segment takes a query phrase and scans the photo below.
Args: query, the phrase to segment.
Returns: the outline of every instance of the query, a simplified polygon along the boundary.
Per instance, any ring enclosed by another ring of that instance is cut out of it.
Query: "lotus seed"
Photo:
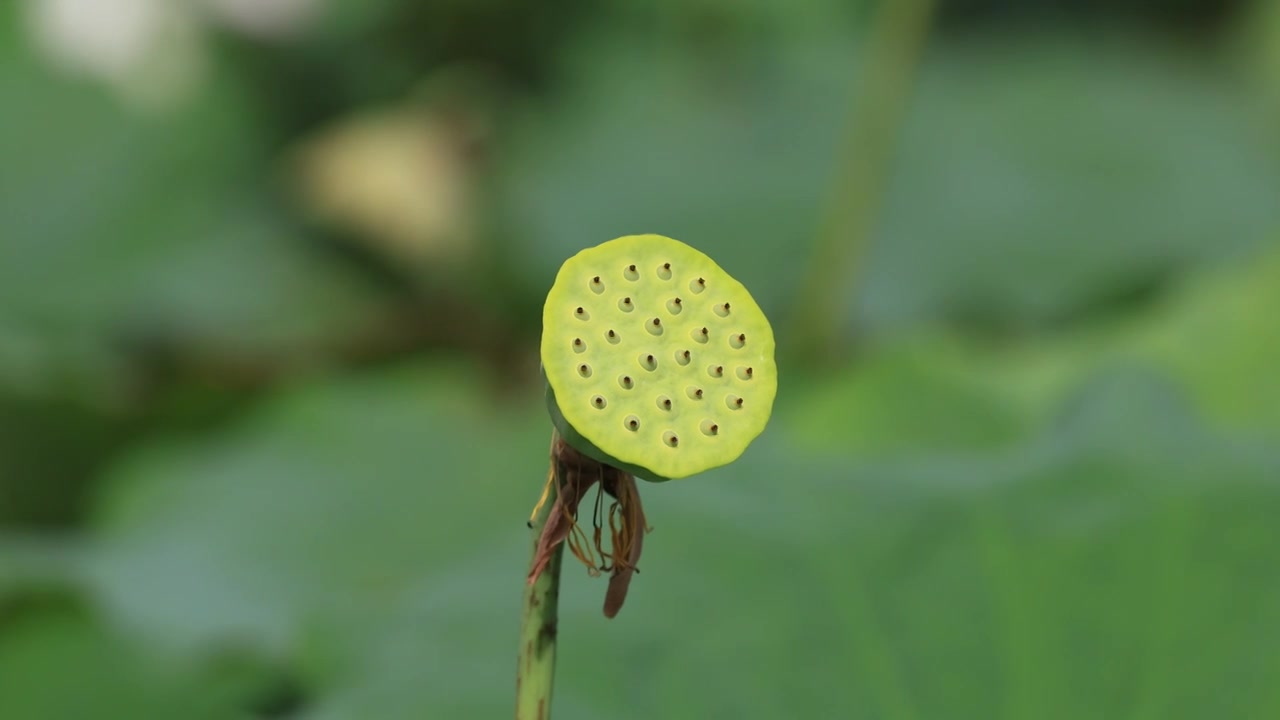
[[[674,354],[676,361],[679,365],[688,365],[691,359],[691,353],[687,350],[681,351],[677,350]]]
[[[742,409],[743,403],[743,398],[731,394],[726,397],[726,405],[732,410]]]
[[[657,365],[656,360],[652,354],[648,354],[640,357],[640,363],[643,368],[650,371],[653,371],[657,369]]]
[[[619,383],[622,388],[627,389],[632,389],[634,385],[631,376],[626,375],[619,377]]]
[[[611,344],[616,344],[620,341],[614,330],[610,329],[606,334],[607,341]]]
[[[630,297],[623,297],[619,302],[619,307],[622,311],[627,312],[631,312],[634,308]]]
[[[708,328],[704,327],[699,330],[691,331],[690,335],[695,342],[706,343],[709,339],[709,333]]]
[[[672,275],[670,267],[670,263],[664,263],[657,271],[657,275],[660,279],[665,280],[671,279]]]
[[[691,292],[697,294],[702,292],[706,287],[705,279],[700,277],[696,280],[691,282],[689,286]]]
[[[585,364],[581,364],[578,368],[578,372],[581,377],[586,378],[591,376],[591,369],[589,365]]]
[[[607,405],[606,401],[603,397],[599,395],[595,395],[592,399],[592,405],[598,409],[602,409]]]
[[[675,315],[679,314],[682,310],[682,301],[678,296],[667,302],[667,309],[670,314]]]
[[[723,366],[713,366],[708,368],[708,372],[711,376],[716,377],[723,377]]]
[[[639,279],[639,276],[636,265],[632,264],[625,269],[623,274],[626,279],[631,281],[635,281]]]
[[[713,308],[715,314],[721,317],[727,317],[729,314],[729,310],[730,306],[729,303],[725,303],[722,305],[718,305]]]
[[[718,425],[710,420],[703,420],[700,426],[701,431],[708,436],[714,436],[718,434]]]
[[[674,432],[666,431],[663,435],[663,442],[670,447],[674,448],[678,446],[678,438]]]
[[[699,388],[693,386],[689,386],[686,390],[686,392],[690,398],[698,400],[702,399],[703,394],[703,390]]]
[[[741,349],[745,344],[746,338],[745,334],[739,334],[730,338],[730,345],[736,349]]]
[[[579,319],[583,320],[587,320],[589,316],[585,309],[580,306],[575,309],[575,316]]]
[[[659,409],[664,410],[670,410],[672,406],[671,400],[667,396],[663,395],[659,395],[656,399],[656,403]]]
[[[590,286],[591,290],[596,294],[603,294],[605,287],[599,275],[593,277]]]
[[[739,379],[744,380],[750,380],[753,376],[753,368],[749,367],[739,367],[736,372]]]
[[[635,415],[630,415],[625,418],[625,427],[633,431],[638,430],[640,424],[638,419]]]

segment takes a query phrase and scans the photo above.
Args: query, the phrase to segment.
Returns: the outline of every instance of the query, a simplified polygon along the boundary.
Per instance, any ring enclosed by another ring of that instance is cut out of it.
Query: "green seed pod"
[[[707,256],[684,243],[658,235],[637,235],[618,238],[578,253],[563,264],[544,304],[541,359],[549,411],[560,435],[580,453],[653,482],[684,477],[733,462],[764,429],[769,419],[777,387],[774,337],[770,324],[748,291]]]

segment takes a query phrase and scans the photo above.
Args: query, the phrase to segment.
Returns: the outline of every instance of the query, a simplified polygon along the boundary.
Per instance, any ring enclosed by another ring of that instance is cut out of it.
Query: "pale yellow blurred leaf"
[[[318,219],[355,233],[398,261],[414,264],[464,261],[472,245],[468,208],[471,195],[469,169],[458,130],[443,115],[415,105],[367,112],[337,122],[304,142],[297,154],[296,179],[307,209]]]

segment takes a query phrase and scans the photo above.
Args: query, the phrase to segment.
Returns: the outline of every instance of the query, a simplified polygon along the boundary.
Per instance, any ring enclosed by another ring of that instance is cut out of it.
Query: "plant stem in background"
[[[516,720],[546,720],[550,715],[556,654],[556,643],[561,562],[564,544],[558,544],[553,548],[549,561],[533,583],[526,585],[523,602],[516,686]],[[533,540],[533,559],[530,564],[536,563],[540,539],[547,521],[558,501],[558,491],[561,484],[561,465],[554,456],[554,448],[557,438],[553,437],[553,450],[550,474],[543,499],[539,503],[530,522]]]
[[[792,345],[797,355],[836,359],[845,330],[845,309],[874,225],[874,217],[886,188],[896,136],[906,110],[935,7],[935,0],[886,0],[878,5],[879,16],[872,24],[860,83],[845,136],[837,156],[836,173],[814,244],[810,266],[804,276],[791,325],[796,334]]]

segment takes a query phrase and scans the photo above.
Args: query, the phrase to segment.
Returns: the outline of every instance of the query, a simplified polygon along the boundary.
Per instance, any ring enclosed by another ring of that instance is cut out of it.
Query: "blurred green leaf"
[[[1149,327],[1136,329],[1123,345],[1140,357],[1146,358],[1183,380],[1209,416],[1235,429],[1265,430],[1280,438],[1280,321],[1280,242],[1276,242],[1269,253],[1195,281],[1155,311]]]
[[[1280,326],[1273,320],[1280,311],[1280,244],[1272,244],[1266,251],[1189,279],[1150,307],[1033,342],[990,348],[969,341],[923,342],[912,352],[927,362],[944,364],[936,371],[981,387],[984,394],[1018,406],[1026,417],[1042,417],[1069,388],[1104,365],[1117,362],[1139,363],[1166,372],[1195,404],[1197,411],[1218,427],[1239,433],[1280,437],[1280,376],[1273,370],[1280,365]]]
[[[780,398],[777,423],[798,447],[810,450],[841,449],[866,457],[1006,447],[1040,428],[1074,386],[1115,362],[1135,364],[1165,373],[1195,408],[1195,412],[1218,430],[1246,437],[1280,437],[1280,338],[1280,248],[1275,243],[1259,254],[1190,278],[1144,308],[1027,341],[990,345],[969,337],[925,333],[872,350],[858,366],[834,375],[800,378]]]
[[[82,613],[48,610],[30,613],[17,620],[7,622],[0,636],[0,717],[63,720],[92,717],[107,720],[137,720],[141,718],[191,718],[195,720],[243,718],[262,682],[248,666],[230,662],[221,667],[202,667],[183,658],[162,655],[143,647],[143,643],[107,628]]]
[[[14,397],[0,387],[0,527],[10,524],[52,526],[65,524],[82,517],[87,509],[84,492],[95,471],[118,451],[119,444],[137,430],[135,422],[94,412],[72,401],[37,400],[20,395]]]
[[[1113,366],[1073,392],[1039,431],[1002,442],[956,442],[949,451],[862,459],[844,449],[798,453],[782,427],[767,433],[740,462],[698,478],[641,488],[654,531],[628,606],[615,622],[600,617],[603,586],[569,563],[563,597],[557,713],[565,718],[838,716],[845,717],[1266,717],[1280,710],[1271,679],[1280,668],[1280,653],[1269,639],[1280,626],[1280,574],[1271,561],[1280,538],[1280,456],[1271,445],[1222,437],[1203,426],[1176,385],[1139,367]],[[461,373],[406,371],[301,387],[226,435],[152,451],[118,468],[115,498],[102,515],[94,584],[113,613],[167,638],[202,645],[239,637],[301,657],[316,689],[310,718],[487,717],[509,706],[513,640],[527,546],[521,523],[542,478],[546,421],[532,396],[506,404],[507,421],[479,411],[483,398]],[[1007,428],[1005,414],[977,404],[972,421]],[[884,380],[909,403],[911,386],[889,375]]]
[[[0,71],[0,97],[17,98],[0,117],[0,234],[0,383],[28,391],[67,392],[67,384],[84,392],[119,391],[122,352],[147,342],[240,356],[292,352],[341,335],[367,316],[376,297],[359,276],[311,246],[265,198],[270,190],[261,159],[269,156],[261,119],[243,81],[223,67],[185,105],[162,114],[122,105],[100,88],[59,75],[37,59],[23,38],[5,43]]]
[[[615,622],[600,617],[601,587],[568,564],[559,634],[561,642],[556,713],[564,718],[855,717],[1017,718],[1270,716],[1280,708],[1271,678],[1280,667],[1280,653],[1268,637],[1280,624],[1280,574],[1272,562],[1280,533],[1272,519],[1280,507],[1280,456],[1271,448],[1225,441],[1204,430],[1169,383],[1143,371],[1115,368],[1079,390],[1046,431],[1011,450],[869,462],[798,456],[772,435],[742,463],[693,480],[642,488],[654,531],[629,605]],[[332,720],[371,711],[394,720],[418,716],[487,717],[506,708],[512,623],[497,620],[515,609],[496,559],[442,569],[438,582],[389,617],[355,674],[322,701],[315,717]]]
[[[1273,2],[1261,2],[1256,4],[1255,11],[1247,16],[1250,38],[1255,43],[1254,54],[1258,78],[1263,85],[1263,91],[1271,102],[1273,114],[1280,113],[1280,4]]]
[[[1004,717],[1208,717],[1224,714],[1269,715],[1278,701],[1264,678],[1280,666],[1280,656],[1254,633],[1280,622],[1274,610],[1280,576],[1270,565],[1277,530],[1270,520],[1280,502],[1275,451],[1217,438],[1200,427],[1174,388],[1139,371],[1104,374],[1070,399],[1057,423],[1028,447],[987,462],[923,463],[903,475],[888,468],[863,501],[867,517],[854,519],[849,548],[870,598],[865,619],[852,614],[850,644],[863,632],[882,632],[899,657],[889,667],[919,716]],[[900,495],[918,492],[919,505],[902,507]],[[843,575],[835,565],[823,565],[836,583]],[[1228,699],[1220,691],[1226,681],[1233,687]]]
[[[1071,316],[1149,286],[1194,261],[1221,257],[1253,246],[1280,220],[1274,199],[1280,192],[1280,169],[1265,151],[1267,130],[1226,74],[1207,59],[1196,64],[1149,42],[1119,44],[1039,35],[978,43],[938,41],[926,58],[914,109],[902,136],[898,169],[887,181],[887,203],[864,267],[850,270],[848,287],[830,289],[832,302],[853,301],[855,321],[878,333],[948,317],[997,326],[1039,324]],[[564,56],[565,93],[515,116],[500,158],[499,206],[512,237],[512,262],[533,277],[551,277],[563,258],[586,246],[631,232],[661,232],[707,251],[754,292],[767,312],[779,315],[794,296],[826,194],[856,81],[857,45],[850,37],[829,35],[727,46],[709,57],[677,45],[658,53],[623,34],[593,37]]]
[[[344,628],[347,635],[317,642],[358,642],[364,627],[420,585],[432,585],[438,571],[501,541],[523,539],[524,519],[545,478],[549,423],[532,397],[495,412],[468,374],[409,369],[380,375],[303,385],[272,402],[227,434],[152,448],[118,467],[109,480],[110,495],[98,518],[98,546],[90,570],[107,606],[177,642],[194,646],[226,636],[242,637],[274,651],[297,651],[308,642],[308,628]],[[523,566],[522,551],[506,558],[513,568]],[[518,599],[519,571],[508,578]]]
[[[1280,221],[1280,166],[1270,148],[1266,118],[1252,113],[1246,87],[1210,56],[1195,57],[1129,36],[1124,42],[1061,36],[1025,36],[994,43],[950,43],[938,48],[923,74],[915,112],[903,136],[900,171],[894,177],[881,235],[868,260],[860,310],[863,321],[873,326],[941,315],[1015,326],[1063,318],[1128,297],[1197,262],[1238,255],[1260,244]]]
[[[1032,416],[1008,395],[991,391],[982,372],[968,365],[969,357],[957,343],[928,339],[913,343],[902,343],[876,351],[852,369],[835,375],[796,379],[779,400],[777,425],[801,451],[839,448],[859,456],[885,456],[990,449],[1010,445],[1033,431]]]

